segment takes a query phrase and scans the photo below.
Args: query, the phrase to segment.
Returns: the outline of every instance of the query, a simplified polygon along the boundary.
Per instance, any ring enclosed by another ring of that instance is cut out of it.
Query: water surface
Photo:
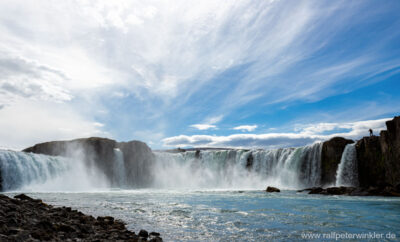
[[[95,216],[113,216],[126,222],[129,229],[137,232],[141,229],[160,232],[165,241],[174,241],[178,240],[195,241],[201,240],[208,241],[213,240],[228,241],[303,240],[304,233],[384,233],[395,233],[400,239],[400,199],[383,197],[359,197],[310,195],[293,191],[283,191],[279,193],[266,193],[262,191],[204,190],[152,190],[114,190],[108,191],[69,193],[62,192],[26,193],[30,196],[40,198],[45,202],[58,206],[70,206],[83,212]],[[11,196],[16,193],[5,193]]]

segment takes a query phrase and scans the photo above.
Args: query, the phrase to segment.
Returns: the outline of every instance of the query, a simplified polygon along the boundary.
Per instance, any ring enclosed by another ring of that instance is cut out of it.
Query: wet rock
[[[247,156],[246,165],[246,169],[248,169],[248,170],[252,168],[253,164],[253,161],[254,159],[252,154],[249,154],[248,158]]]
[[[17,195],[14,199],[4,195],[0,194],[0,241],[82,241],[147,241],[149,234],[144,230],[139,231],[140,237],[133,232],[127,230],[124,223],[109,216],[95,218],[82,213],[69,207],[55,207],[45,204],[41,200],[32,198],[23,194]],[[150,241],[162,241],[158,233],[152,232],[150,235]]]
[[[148,238],[149,236],[148,232],[145,230],[140,230],[138,234],[139,237]]]
[[[148,241],[153,242],[162,242],[163,241],[162,238],[158,237],[154,237],[156,238],[152,238]]]
[[[308,194],[321,194],[319,193],[323,192],[324,189],[320,187],[316,187],[311,189],[310,190]]]
[[[156,232],[151,232],[150,231],[149,236],[153,236],[157,237],[160,236],[160,233]]]
[[[326,192],[330,195],[348,195],[356,188],[352,187],[346,187],[340,186],[342,187],[331,187],[326,189]]]
[[[266,192],[280,192],[280,189],[274,187],[268,186],[266,190]]]
[[[400,197],[400,193],[395,188],[391,186],[377,187],[370,187],[366,188],[358,187],[346,187],[340,186],[342,187],[330,187],[325,189],[318,187],[311,188],[300,190],[297,192],[309,191],[309,194],[333,195],[340,195],[361,196],[393,196]]]

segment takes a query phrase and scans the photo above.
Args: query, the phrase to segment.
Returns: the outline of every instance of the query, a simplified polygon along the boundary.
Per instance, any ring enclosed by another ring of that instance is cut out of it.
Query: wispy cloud
[[[237,126],[232,129],[234,130],[238,130],[251,132],[255,130],[258,126],[256,125],[240,125],[242,126]]]
[[[252,120],[242,121],[241,111],[249,116],[262,113],[274,105],[290,106],[294,103],[313,102],[353,91],[391,77],[397,73],[400,66],[396,44],[399,34],[399,22],[392,18],[397,15],[396,3],[381,4],[371,1],[353,2],[345,1],[297,1],[289,3],[285,1],[200,1],[192,2],[177,0],[172,2],[158,1],[66,1],[58,2],[5,0],[0,2],[0,101],[0,116],[17,107],[20,103],[29,101],[68,110],[77,123],[85,124],[104,123],[103,127],[96,126],[93,130],[106,130],[121,139],[141,138],[161,146],[159,138],[194,131],[186,127],[211,131],[235,123],[261,124]],[[7,134],[0,138],[0,144],[7,141]],[[369,25],[384,27],[370,31]],[[41,110],[51,116],[53,109]],[[391,17],[383,22],[378,21],[387,16]],[[125,134],[139,136],[129,137]]]
[[[200,130],[216,129],[217,128],[216,125],[206,124],[194,124],[192,125],[189,126],[197,129]]]

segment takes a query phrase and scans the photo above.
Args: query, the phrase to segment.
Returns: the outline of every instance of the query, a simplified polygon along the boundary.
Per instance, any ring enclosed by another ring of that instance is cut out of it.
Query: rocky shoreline
[[[119,241],[154,241],[152,242],[163,241],[159,233],[153,232],[149,233],[144,230],[140,230],[138,234],[134,232],[127,230],[123,222],[108,216],[95,218],[92,216],[83,214],[81,211],[74,210],[69,207],[54,207],[43,202],[39,199],[34,199],[23,194],[18,195],[13,198],[0,194],[0,241]]]

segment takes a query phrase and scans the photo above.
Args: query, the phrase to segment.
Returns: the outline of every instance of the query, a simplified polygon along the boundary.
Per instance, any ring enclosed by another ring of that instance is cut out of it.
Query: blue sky
[[[21,148],[40,142],[94,136],[109,137],[120,141],[143,140],[155,149],[196,146],[273,148],[306,145],[338,135],[354,139],[367,135],[370,127],[377,132],[385,127],[384,121],[400,113],[400,1],[227,1],[64,1],[60,2],[38,1],[4,1],[0,2],[0,147]]]

